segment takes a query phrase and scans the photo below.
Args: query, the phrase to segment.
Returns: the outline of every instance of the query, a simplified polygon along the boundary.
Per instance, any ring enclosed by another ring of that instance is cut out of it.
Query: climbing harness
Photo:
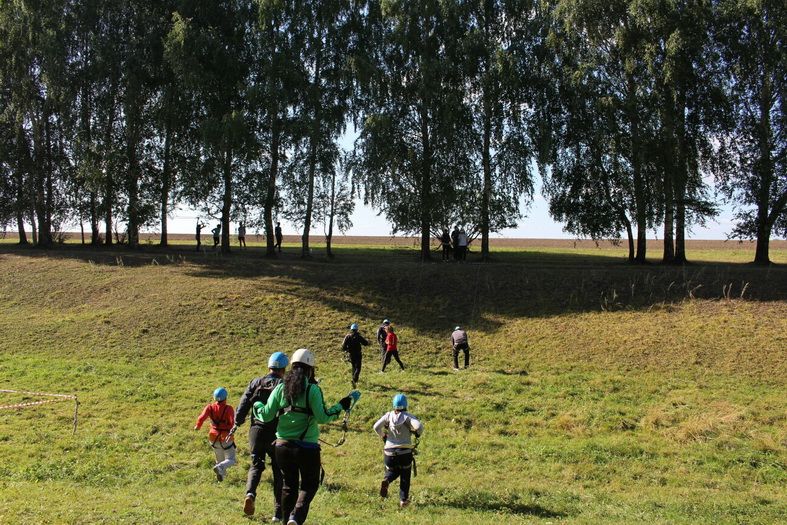
[[[78,419],[78,410],[79,402],[76,395],[21,391],[0,389],[0,393],[17,394],[32,396],[38,396],[51,397],[56,399],[28,402],[6,405],[0,405],[0,410],[17,410],[52,403],[68,400],[74,400],[73,429],[74,435],[77,431]]]

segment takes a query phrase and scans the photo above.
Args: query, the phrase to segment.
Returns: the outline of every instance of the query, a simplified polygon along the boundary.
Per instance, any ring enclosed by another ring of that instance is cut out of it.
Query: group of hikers
[[[454,259],[458,261],[464,261],[466,258],[470,241],[468,236],[464,229],[455,228],[449,235],[448,229],[444,228],[439,239],[442,250],[442,260],[446,261],[451,259],[452,253]]]
[[[209,441],[217,460],[212,468],[218,481],[223,481],[229,468],[237,462],[234,434],[250,418],[249,443],[251,462],[247,477],[242,511],[249,517],[256,511],[257,489],[269,457],[272,475],[274,509],[271,522],[292,525],[303,525],[307,518],[311,502],[319,487],[322,475],[319,425],[335,421],[345,412],[343,427],[346,433],[348,415],[362,395],[356,388],[360,376],[363,347],[370,344],[359,332],[357,323],[352,323],[342,345],[352,364],[352,390],[335,404],[328,407],[315,375],[316,358],[313,352],[303,348],[295,351],[290,358],[282,352],[275,352],[268,359],[268,373],[251,381],[241,397],[236,411],[227,403],[228,391],[222,386],[213,391],[214,402],[204,407],[193,429],[198,430],[210,419]],[[408,400],[405,394],[398,393],[393,396],[391,408],[374,423],[373,430],[383,441],[384,476],[380,483],[379,496],[387,498],[390,484],[399,479],[399,507],[404,508],[410,504],[410,484],[418,440],[423,432],[423,424],[408,411]],[[382,373],[393,356],[404,371],[404,366],[399,358],[397,337],[390,321],[385,319],[378,330],[377,338],[382,352]],[[451,334],[454,368],[458,371],[458,352],[464,351],[464,367],[469,367],[469,347],[467,333],[458,326]]]
[[[239,247],[246,249],[246,226],[245,222],[240,222],[237,231],[237,236]],[[280,253],[282,251],[281,247],[283,239],[283,236],[280,222],[277,222],[274,230],[275,246]],[[219,222],[211,231],[213,238],[213,250],[217,249],[221,241],[221,234],[222,226]],[[201,251],[201,237],[202,229],[207,226],[197,219],[195,237],[196,243],[196,251]]]

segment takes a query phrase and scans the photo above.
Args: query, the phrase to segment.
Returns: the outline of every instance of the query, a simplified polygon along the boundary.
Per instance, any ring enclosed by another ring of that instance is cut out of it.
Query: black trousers
[[[401,501],[408,500],[410,488],[413,457],[412,453],[403,454],[394,456],[384,455],[385,472],[384,479],[391,483],[400,477],[400,488],[399,493]]]
[[[201,239],[198,235],[196,238],[197,245],[196,247],[196,251],[199,251],[201,246]]]
[[[276,517],[282,518],[281,509],[282,476],[275,453],[275,448],[273,444],[275,437],[275,433],[258,425],[252,425],[249,431],[249,448],[251,452],[251,465],[248,472],[247,478],[246,493],[254,495],[256,500],[257,488],[260,482],[262,474],[265,469],[265,459],[266,455],[270,457],[273,482],[274,508]]]
[[[352,382],[357,384],[361,372],[362,362],[362,352],[350,352],[349,354],[352,367]]]
[[[454,367],[457,368],[459,367],[458,362],[458,356],[460,351],[464,351],[464,367],[467,368],[469,367],[470,359],[469,351],[470,351],[468,343],[460,343],[453,348],[453,357]]]
[[[382,371],[384,371],[386,367],[390,362],[392,357],[396,360],[403,371],[404,369],[404,365],[400,359],[397,349],[392,351],[386,351],[384,359],[382,365]]]
[[[310,504],[318,489],[319,483],[321,464],[319,448],[303,448],[291,443],[275,446],[276,457],[283,476],[283,484],[281,493],[282,511],[282,519],[286,521],[289,517],[293,517],[297,523],[304,524],[308,514]]]
[[[451,249],[450,245],[443,244],[442,249],[442,260],[448,260],[450,259],[450,255]]]

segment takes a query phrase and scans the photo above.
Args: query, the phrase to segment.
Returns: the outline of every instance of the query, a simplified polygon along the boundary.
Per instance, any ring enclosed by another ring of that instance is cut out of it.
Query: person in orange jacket
[[[211,423],[209,434],[209,440],[215,454],[216,462],[213,469],[218,481],[222,481],[226,475],[226,470],[236,463],[236,447],[233,437],[230,432],[235,423],[234,408],[226,403],[227,393],[226,388],[220,387],[213,391],[214,402],[206,405],[197,419],[194,430],[199,430],[205,421],[210,417]]]
[[[389,324],[386,329],[387,335],[385,340],[386,352],[383,362],[381,372],[384,372],[386,367],[390,362],[391,358],[395,359],[401,368],[401,370],[404,370],[404,365],[400,359],[398,352],[398,338],[394,332],[394,327]]]

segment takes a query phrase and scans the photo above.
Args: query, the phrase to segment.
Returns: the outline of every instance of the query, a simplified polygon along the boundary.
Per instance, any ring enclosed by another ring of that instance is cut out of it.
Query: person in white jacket
[[[409,495],[414,446],[412,442],[412,435],[419,439],[423,431],[423,426],[420,421],[407,411],[407,397],[403,394],[398,394],[393,397],[393,406],[394,410],[386,413],[374,424],[374,431],[384,440],[384,456],[385,474],[380,486],[380,496],[384,498],[388,497],[388,488],[391,483],[400,477],[400,505],[403,509],[410,504]]]

